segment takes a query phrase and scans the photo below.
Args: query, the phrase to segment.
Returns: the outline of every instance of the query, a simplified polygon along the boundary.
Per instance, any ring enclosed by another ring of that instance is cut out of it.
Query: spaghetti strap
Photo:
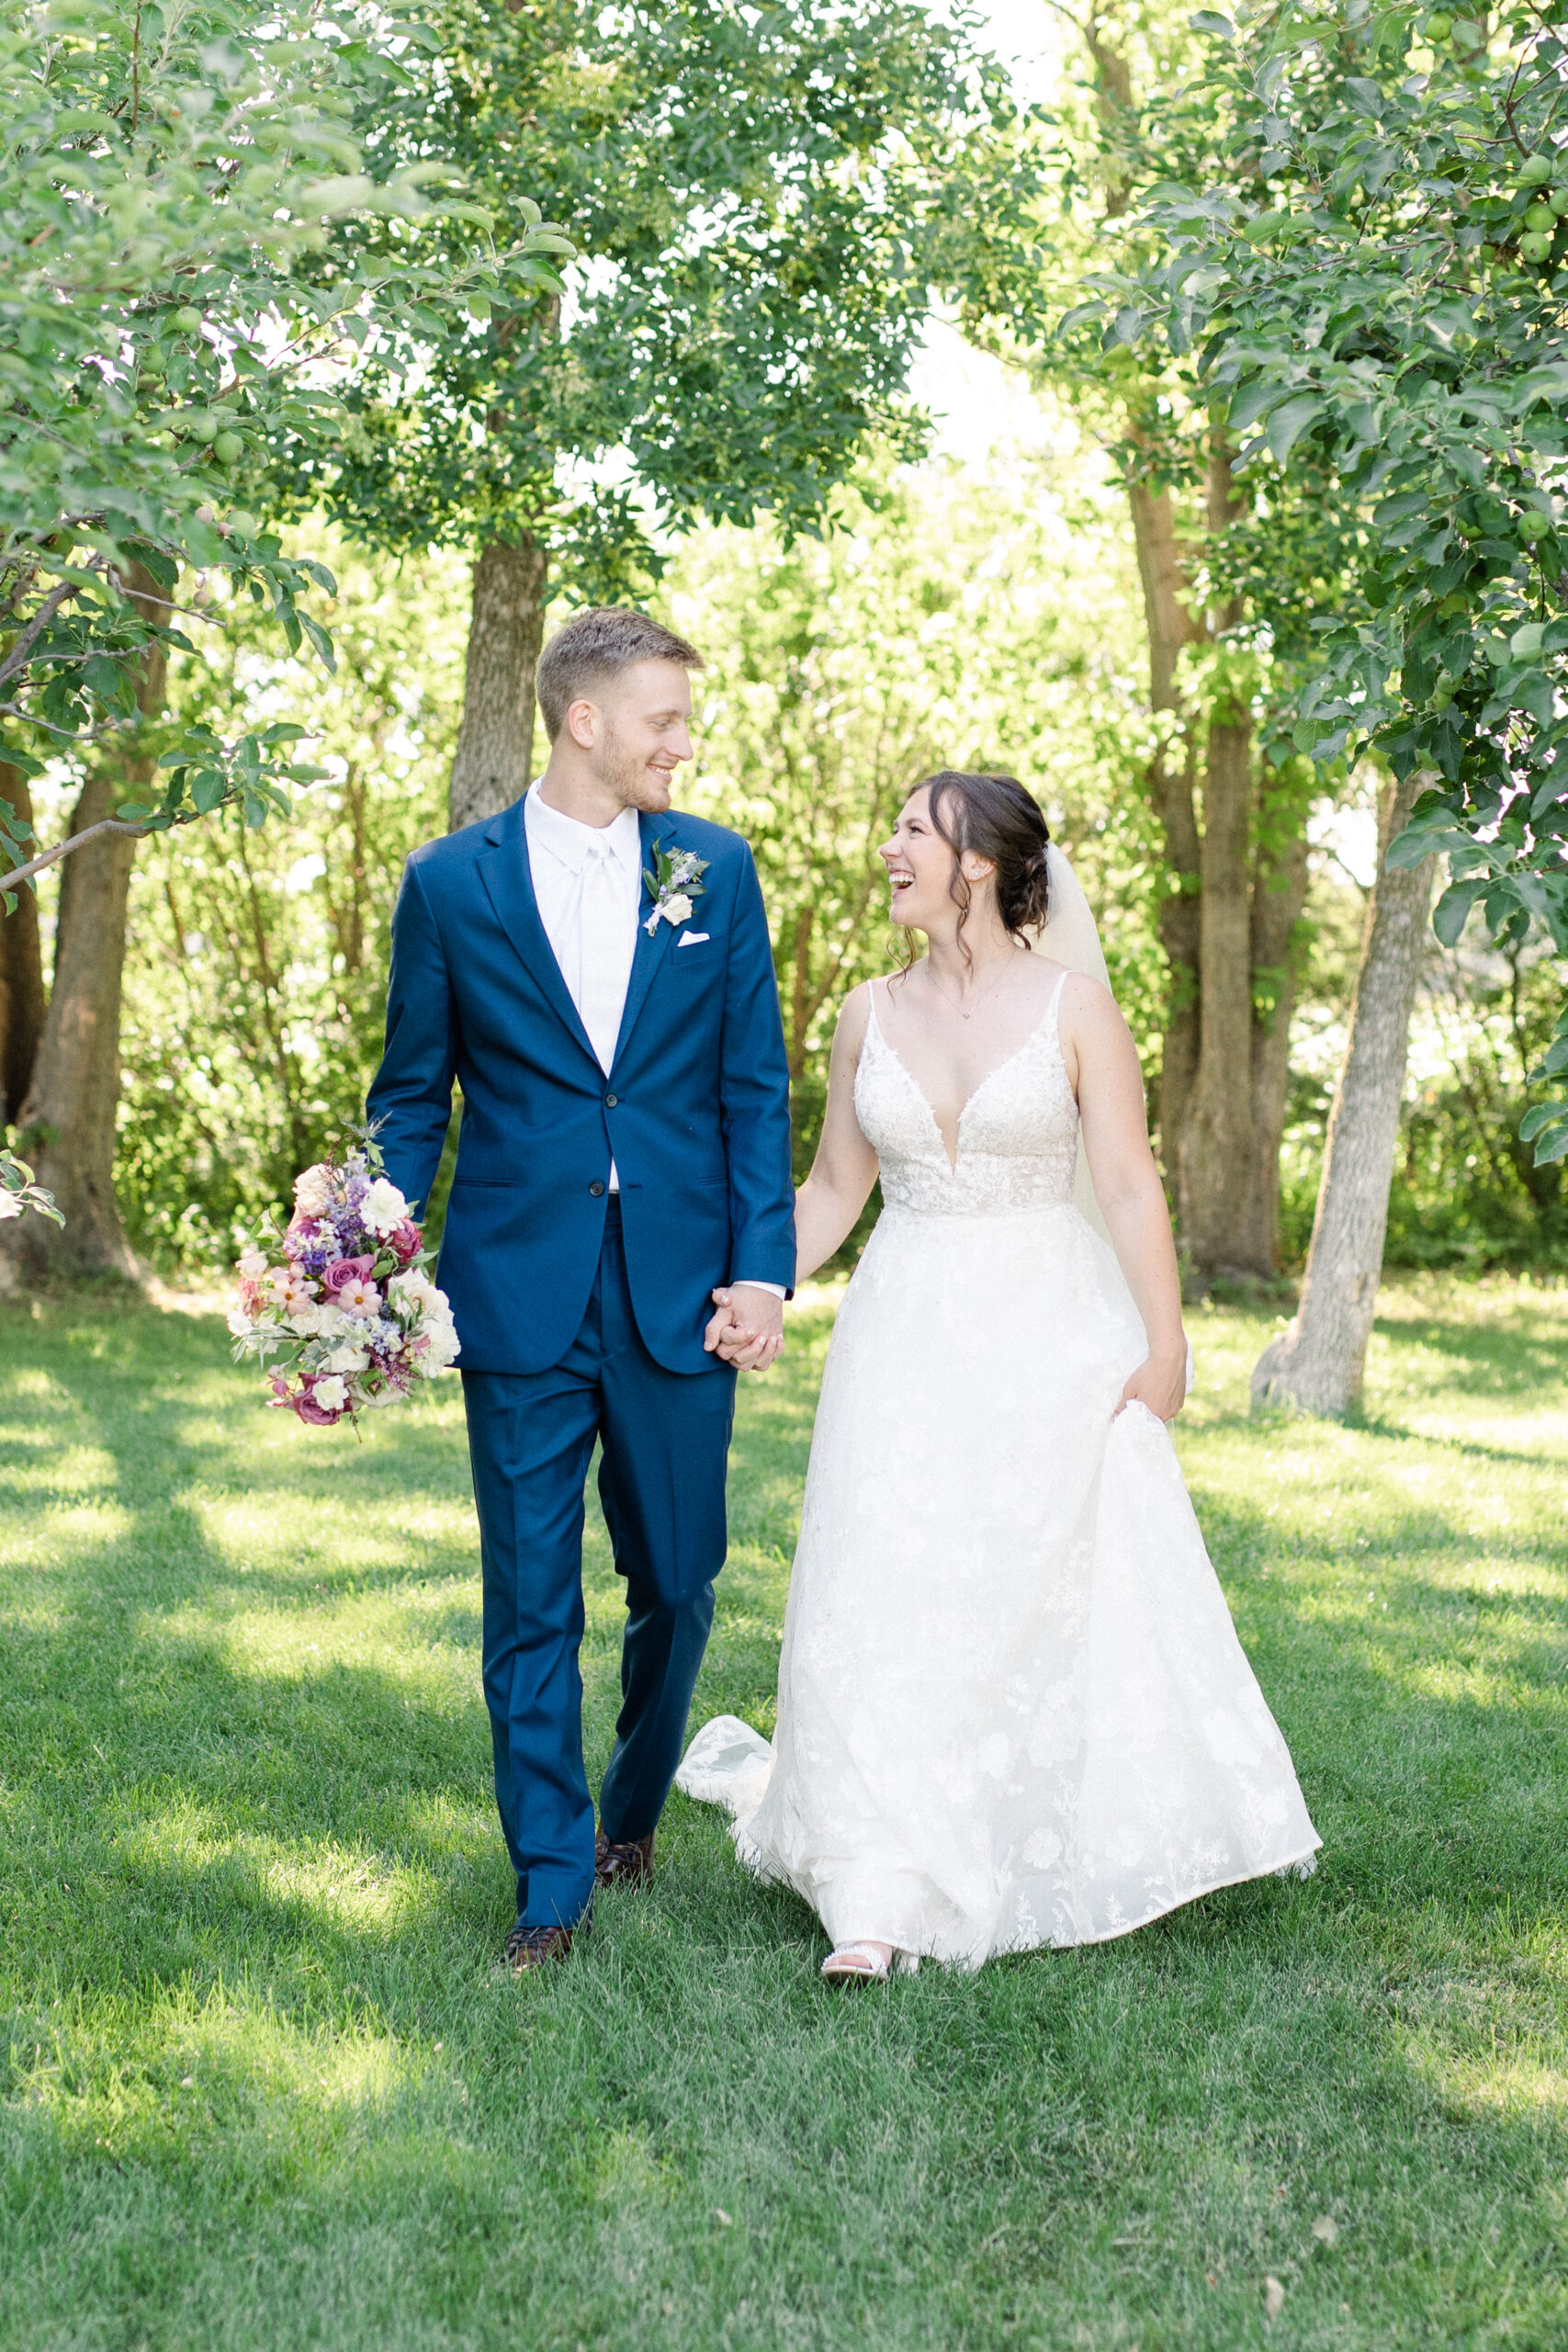
[[[1065,967],[1060,974],[1041,1024],[1042,1028],[1052,1027],[1059,1045],[1059,1011],[1062,993],[1066,979],[1070,975],[1070,968]]]

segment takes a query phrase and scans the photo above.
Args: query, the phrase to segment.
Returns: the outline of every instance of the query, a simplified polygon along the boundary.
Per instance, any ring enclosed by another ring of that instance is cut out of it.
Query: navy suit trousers
[[[613,1195],[588,1311],[566,1356],[542,1373],[466,1373],[463,1377],[483,1569],[483,1684],[491,1724],[497,1806],[517,1881],[519,1926],[575,1925],[589,1909],[593,1885],[594,1817],[583,1763],[579,1650],[585,1620],[581,1576],[585,1482],[596,1438],[603,1443],[598,1488],[618,1572],[627,1583],[621,1711],[600,1798],[600,1824],[612,1841],[635,1840],[653,1830],[681,1757],[691,1700],[712,1620],[715,1579],[726,1559],[726,1466],[733,1418],[735,1373],[718,1363],[707,1374],[674,1374],[656,1363],[640,1340],[627,1285],[617,1199]]]

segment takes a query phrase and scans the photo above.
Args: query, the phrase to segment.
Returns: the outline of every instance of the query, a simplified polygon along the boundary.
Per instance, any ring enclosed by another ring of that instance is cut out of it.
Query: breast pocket
[[[689,945],[677,944],[668,960],[668,969],[682,984],[701,986],[715,976],[723,965],[723,948],[720,941],[705,937],[694,938]]]

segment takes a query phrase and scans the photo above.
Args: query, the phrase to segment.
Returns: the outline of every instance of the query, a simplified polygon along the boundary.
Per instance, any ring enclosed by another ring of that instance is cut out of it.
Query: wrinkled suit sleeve
[[[412,859],[407,863],[394,912],[384,1055],[367,1098],[367,1111],[390,1178],[423,1216],[439,1165],[450,1118],[457,1046],[457,1021],[444,947],[416,865]]]
[[[788,1069],[774,968],[761,888],[750,849],[744,849],[730,937],[721,1046],[721,1106],[728,1174],[732,1237],[729,1281],[774,1282],[792,1294],[796,1257],[792,1170]]]

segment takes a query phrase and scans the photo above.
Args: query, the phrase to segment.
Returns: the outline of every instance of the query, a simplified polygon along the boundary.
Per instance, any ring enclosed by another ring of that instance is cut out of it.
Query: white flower
[[[349,1374],[364,1371],[367,1366],[369,1359],[367,1351],[344,1340],[334,1348],[324,1361],[324,1370],[330,1374]]]
[[[337,1410],[347,1403],[347,1387],[342,1377],[331,1376],[316,1381],[312,1391],[313,1400],[325,1410]]]
[[[237,1307],[230,1312],[227,1320],[227,1327],[231,1335],[239,1337],[248,1334],[254,1327],[251,1318],[243,1308]]]
[[[18,1194],[0,1185],[0,1219],[19,1218],[24,1213],[24,1204]]]
[[[295,1335],[303,1338],[321,1336],[322,1309],[310,1300],[303,1299],[291,1304],[287,1318],[287,1328]]]
[[[294,1196],[297,1207],[303,1215],[313,1217],[321,1215],[331,1204],[334,1197],[335,1184],[332,1171],[323,1164],[316,1164],[303,1171],[296,1180]]]
[[[258,1281],[266,1273],[269,1261],[263,1252],[253,1246],[245,1250],[239,1259],[237,1271],[242,1277]]]
[[[416,1269],[392,1277],[387,1284],[389,1296],[427,1316],[446,1308],[445,1295],[422,1270]]]
[[[429,1343],[421,1359],[421,1367],[428,1372],[447,1368],[455,1362],[460,1351],[455,1327],[449,1319],[432,1320],[427,1334]]]
[[[408,1217],[408,1204],[400,1190],[382,1176],[373,1182],[365,1194],[360,1212],[367,1227],[380,1236],[389,1233]]]
[[[685,893],[678,891],[661,900],[657,911],[663,919],[673,926],[689,921],[694,913],[694,902]]]

